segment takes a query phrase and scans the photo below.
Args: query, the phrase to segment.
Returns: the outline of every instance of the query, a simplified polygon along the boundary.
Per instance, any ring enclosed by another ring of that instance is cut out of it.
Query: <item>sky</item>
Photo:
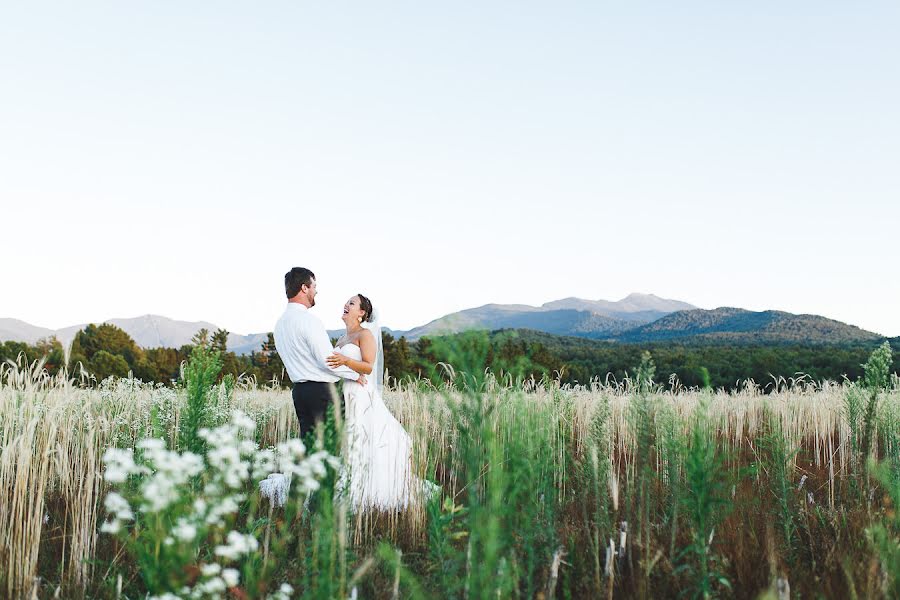
[[[726,306],[819,314],[891,336],[900,335],[900,167],[900,5],[896,2],[496,2],[5,2],[0,9],[0,315],[51,328],[150,313],[183,320],[205,320],[238,333],[270,331],[284,307],[283,274],[294,265],[317,273],[319,317],[337,329],[344,300],[360,291],[371,298],[389,328],[407,329],[454,311],[494,302],[536,305],[564,297],[617,300],[632,292],[650,293],[707,308]]]

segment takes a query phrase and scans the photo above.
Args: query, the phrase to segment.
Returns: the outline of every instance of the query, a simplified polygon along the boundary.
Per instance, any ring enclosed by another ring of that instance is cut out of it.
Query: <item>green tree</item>
[[[111,376],[120,377],[127,377],[129,370],[129,365],[123,356],[111,353],[105,350],[98,350],[89,361],[87,367],[88,371],[96,377],[97,381],[101,381]]]
[[[63,365],[64,359],[64,352],[61,343],[54,337],[44,339],[40,339],[33,346],[23,342],[9,341],[0,343],[0,363],[8,361],[17,362],[20,356],[24,355],[26,362],[31,363],[45,358],[44,367],[51,375],[55,375]]]
[[[189,355],[192,347],[187,345],[179,349],[169,348],[153,348],[146,351],[148,362],[154,367],[155,375],[152,381],[161,382],[169,385],[180,377],[181,364]]]
[[[218,328],[212,335],[211,340],[212,348],[224,354],[227,350],[227,340],[229,333],[225,328]]]
[[[73,342],[69,367],[73,368],[80,362],[100,380],[111,374],[115,374],[122,370],[117,367],[113,368],[109,359],[104,357],[94,362],[94,357],[101,351],[111,355],[121,357],[127,366],[121,376],[127,376],[129,369],[145,376],[151,376],[155,373],[155,369],[150,369],[144,352],[125,331],[111,324],[104,323],[99,325],[90,324],[76,334]],[[96,371],[96,365],[102,364],[106,370]],[[100,378],[100,372],[107,374]]]
[[[410,347],[405,337],[401,336],[399,339],[395,339],[392,335],[386,332],[382,331],[382,340],[384,360],[384,365],[387,376],[394,380],[402,380],[414,375],[413,364],[412,364]]]
[[[130,366],[136,364],[138,358],[142,356],[143,352],[126,332],[115,325],[104,323],[99,325],[90,324],[77,334],[73,343],[73,354],[80,353],[90,360],[96,352],[103,350],[123,357]]]
[[[251,364],[255,368],[253,372],[260,381],[271,381],[274,377],[282,381],[283,363],[278,354],[275,346],[274,333],[268,332],[266,341],[261,343],[261,347],[259,352],[254,352],[251,356]]]
[[[206,347],[209,345],[209,330],[205,328],[201,328],[191,339],[191,344],[195,346]]]

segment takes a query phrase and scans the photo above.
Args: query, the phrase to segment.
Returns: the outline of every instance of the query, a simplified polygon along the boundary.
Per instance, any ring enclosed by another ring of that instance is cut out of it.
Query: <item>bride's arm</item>
[[[374,335],[368,330],[363,330],[358,340],[361,353],[362,360],[354,360],[336,351],[326,359],[330,367],[345,366],[362,375],[367,375],[372,373],[377,351]]]

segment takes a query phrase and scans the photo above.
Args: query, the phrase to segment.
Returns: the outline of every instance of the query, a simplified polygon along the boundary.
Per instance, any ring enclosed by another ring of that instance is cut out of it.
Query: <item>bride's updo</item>
[[[373,307],[371,301],[367,297],[362,294],[358,293],[357,295],[360,301],[360,308],[365,312],[365,316],[363,320],[366,322],[371,322],[373,318]]]

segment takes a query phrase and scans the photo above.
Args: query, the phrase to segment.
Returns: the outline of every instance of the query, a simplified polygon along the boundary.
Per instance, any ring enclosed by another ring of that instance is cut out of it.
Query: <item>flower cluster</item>
[[[152,474],[143,481],[142,488],[144,502],[140,509],[149,512],[159,512],[164,510],[180,499],[181,489],[194,477],[200,474],[204,469],[204,463],[203,458],[196,454],[190,452],[180,453],[166,449],[163,441],[159,439],[143,439],[136,446],[144,451],[144,460],[154,468]]]
[[[101,527],[101,531],[108,533],[118,533],[125,521],[130,521],[134,519],[134,515],[128,502],[124,497],[117,493],[112,492],[107,495],[104,505],[108,513],[112,514],[112,519],[104,523]]]
[[[244,556],[256,551],[258,548],[258,542],[253,536],[248,534],[244,535],[236,531],[230,531],[227,537],[227,544],[215,547],[215,555],[223,557],[228,560],[237,560]]]
[[[204,455],[168,450],[161,439],[143,439],[136,444],[137,450],[110,448],[104,453],[105,481],[120,488],[107,494],[104,504],[109,517],[100,530],[121,535],[129,544],[151,546],[161,540],[170,560],[175,556],[186,567],[196,563],[201,543],[214,545],[215,563],[200,565],[199,575],[186,586],[184,580],[173,582],[168,591],[152,597],[159,600],[223,598],[228,590],[241,585],[240,564],[259,552],[259,542],[252,534],[228,528],[229,523],[234,524],[253,481],[270,475],[277,469],[280,477],[293,482],[291,492],[302,498],[317,490],[329,467],[338,468],[339,461],[324,451],[306,455],[306,448],[300,440],[289,440],[273,449],[260,449],[252,437],[257,429],[254,421],[241,411],[234,411],[229,422],[219,427],[201,430],[200,434],[207,444]],[[172,523],[160,538],[159,529],[144,525],[145,518],[135,520],[135,513],[158,517],[153,521]],[[268,597],[277,600],[289,598],[294,591],[288,584],[284,584]],[[132,532],[125,532],[126,525],[136,522]],[[281,502],[287,499],[287,485]],[[136,485],[128,489],[129,480]]]

